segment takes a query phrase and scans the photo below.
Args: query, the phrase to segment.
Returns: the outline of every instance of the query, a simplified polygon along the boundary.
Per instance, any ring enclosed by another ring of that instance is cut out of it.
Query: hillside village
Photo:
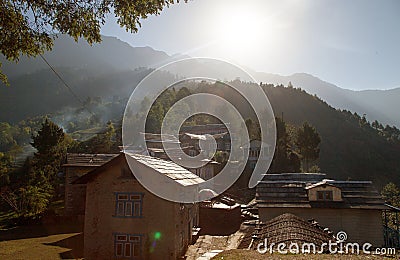
[[[316,243],[317,249],[327,253],[319,245],[337,239],[336,234],[341,231],[346,231],[349,242],[370,243],[375,247],[396,248],[400,246],[398,237],[390,235],[389,228],[382,218],[383,213],[396,212],[400,210],[385,203],[381,196],[370,181],[331,180],[328,175],[320,173],[295,173],[265,174],[264,179],[257,185],[254,198],[247,201],[228,191],[217,197],[194,204],[176,203],[159,198],[144,188],[135,178],[131,171],[139,171],[143,174],[158,174],[176,182],[177,187],[201,183],[217,174],[221,163],[212,160],[200,169],[185,169],[169,160],[162,148],[162,141],[160,135],[147,133],[145,137],[147,150],[129,147],[121,147],[121,152],[116,154],[68,154],[63,165],[65,176],[65,215],[84,223],[83,238],[85,259],[114,258],[151,259],[207,259],[227,249],[257,250],[257,245],[267,238],[270,243],[291,245],[294,241],[301,244]],[[180,143],[187,154],[201,154],[198,145],[198,138],[205,138],[205,134],[215,135],[217,142],[218,151],[229,152],[229,143],[225,143],[224,125],[212,124],[186,127],[180,138],[169,137],[166,141]],[[253,142],[245,151],[256,157],[261,153],[259,143]],[[211,243],[212,239],[223,237],[229,239],[222,243]],[[126,161],[134,161],[135,169],[130,168]]]
[[[340,141],[311,113],[303,113],[319,128],[293,121],[297,112],[282,106],[276,98],[283,93],[306,111],[314,112],[318,107],[336,120],[345,120],[340,129],[359,134],[359,138],[371,137],[371,144],[378,140],[383,147],[398,147],[397,136],[388,136],[381,128],[350,112],[335,110],[319,99],[311,96],[299,89],[259,83],[274,103],[274,108],[290,112],[281,114],[290,124],[276,117],[277,145],[275,151],[261,142],[259,125],[250,117],[245,122],[251,140],[240,147],[242,153],[248,155],[247,162],[231,161],[235,164],[245,163],[243,174],[231,187],[218,196],[211,190],[203,190],[197,203],[180,203],[166,200],[153,194],[136,178],[136,174],[156,176],[159,183],[169,183],[176,195],[193,185],[201,185],[216,176],[230,160],[231,143],[238,140],[235,133],[230,133],[225,125],[211,118],[200,116],[192,118],[181,127],[179,135],[160,134],[157,130],[161,123],[155,120],[145,127],[157,131],[141,133],[139,137],[144,139],[146,146],[121,145],[121,126],[116,122],[109,121],[104,129],[92,121],[81,123],[82,118],[70,118],[75,131],[67,134],[63,129],[46,117],[34,134],[32,145],[36,150],[31,158],[15,160],[7,182],[1,188],[4,230],[0,234],[3,243],[15,243],[20,247],[18,240],[66,232],[62,239],[54,242],[34,244],[44,246],[43,253],[50,246],[64,250],[57,254],[62,258],[107,259],[191,259],[229,258],[235,255],[252,258],[280,255],[277,245],[296,245],[300,248],[314,244],[306,253],[329,255],[329,249],[322,244],[338,240],[338,234],[346,233],[345,243],[357,243],[360,248],[349,248],[350,255],[357,255],[362,246],[371,243],[373,250],[384,248],[386,256],[394,255],[400,244],[396,186],[392,183],[381,187],[388,182],[372,169],[373,175],[360,174],[360,167],[354,172],[348,172],[345,167],[350,167],[352,162],[328,157],[334,147],[342,147]],[[272,165],[254,189],[248,189],[249,179],[258,161],[265,159],[273,155]],[[188,95],[196,90],[181,88],[163,94],[155,107],[161,105],[166,111],[176,96]],[[202,163],[201,167],[183,167],[178,165],[186,161],[180,157],[180,151]],[[216,151],[210,160],[208,152],[215,142]],[[382,148],[363,144],[368,149],[376,153]],[[330,169],[340,169],[339,161],[345,166],[342,174]],[[214,91],[219,92],[218,85],[204,85]],[[37,258],[40,253],[36,251],[31,257]],[[3,255],[9,258],[16,252]],[[84,130],[76,130],[92,126],[97,126]],[[347,152],[340,150],[339,157]],[[249,87],[255,86],[235,81]],[[151,113],[163,113],[153,109]],[[393,175],[390,180],[395,181],[397,177]],[[229,91],[220,91],[227,96]],[[165,148],[166,144],[176,148]],[[326,173],[321,173],[320,165]]]
[[[342,1],[278,0],[231,1],[119,0],[73,1],[3,0],[0,8],[0,259],[117,259],[190,260],[255,259],[400,259],[400,103],[399,0]]]

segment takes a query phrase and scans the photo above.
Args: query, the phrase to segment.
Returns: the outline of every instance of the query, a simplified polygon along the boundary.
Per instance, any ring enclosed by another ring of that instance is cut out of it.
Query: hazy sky
[[[102,30],[103,35],[112,35],[135,46],[149,46],[155,49],[164,51],[169,54],[182,53],[192,56],[203,56],[221,58],[260,71],[288,75],[299,72],[309,73],[343,88],[356,89],[386,89],[400,86],[400,0],[388,0],[327,0],[323,1],[311,0],[276,1],[228,0],[194,0],[187,3],[176,4],[165,10],[158,16],[152,16],[142,22],[142,27],[137,35],[128,33],[116,24],[114,18],[110,17]]]

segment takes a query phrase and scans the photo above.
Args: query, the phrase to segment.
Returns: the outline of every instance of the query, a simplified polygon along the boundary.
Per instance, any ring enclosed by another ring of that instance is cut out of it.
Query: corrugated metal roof
[[[347,181],[321,180],[321,177],[325,177],[325,174],[307,174],[297,173],[293,174],[284,174],[280,177],[279,174],[266,174],[264,180],[257,185],[256,192],[256,200],[258,208],[279,207],[301,207],[308,208],[312,207],[327,208],[345,208],[386,209],[382,197],[374,187],[370,181]],[[309,201],[307,189],[315,187],[324,184],[328,184],[341,189],[342,201]],[[289,179],[293,176],[293,180]]]
[[[118,156],[118,154],[93,154],[73,153],[68,153],[66,157],[66,161],[63,165],[64,167],[71,166],[83,166],[87,167],[94,166],[92,167],[100,166],[106,163],[112,159]]]

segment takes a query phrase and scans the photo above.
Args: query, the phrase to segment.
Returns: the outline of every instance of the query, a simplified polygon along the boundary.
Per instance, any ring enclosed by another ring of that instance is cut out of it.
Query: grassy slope
[[[5,230],[0,231],[0,259],[50,259],[73,258],[82,258],[83,254],[83,236],[81,235],[82,227],[78,225],[68,224],[70,225],[42,225],[18,227],[13,229]]]

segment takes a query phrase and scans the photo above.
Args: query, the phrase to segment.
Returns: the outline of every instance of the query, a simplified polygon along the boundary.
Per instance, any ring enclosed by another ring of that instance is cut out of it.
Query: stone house
[[[203,135],[187,133],[180,134],[179,139],[182,146],[183,147],[187,148],[187,152],[185,151],[188,155],[192,156],[196,156],[202,153],[207,153],[207,151],[212,151],[214,147],[213,140],[214,138],[216,147],[215,150],[218,151],[230,152],[231,148],[231,135],[227,132],[217,134],[209,135]],[[200,142],[202,142],[202,149],[200,146]]]
[[[104,164],[119,155],[117,154],[88,154],[68,153],[66,156],[65,162],[62,166],[64,171],[65,179],[65,215],[71,216],[75,216],[84,215],[85,210],[86,184],[72,184],[72,182],[87,173]]]
[[[262,143],[260,140],[252,139],[254,140],[250,140],[250,143],[245,145],[241,147],[243,150],[244,154],[248,154],[248,163],[250,168],[254,170],[256,163],[260,160],[267,160],[272,157],[274,153],[274,149],[271,149],[270,145],[266,143]],[[263,144],[263,149],[261,146]]]
[[[168,143],[176,145],[179,145],[180,143],[178,139],[175,136],[166,134],[165,135],[150,133],[142,133],[142,134],[144,137],[147,148],[154,148],[163,149],[164,144]]]
[[[260,220],[266,222],[285,213],[290,213],[307,220],[314,219],[322,226],[330,229],[335,233],[342,231],[347,232],[348,242],[369,243],[376,247],[383,246],[384,242],[382,219],[382,211],[388,209],[381,197],[370,181],[338,181],[325,179],[326,175],[319,173],[287,173],[285,174],[266,174],[264,179],[257,185],[256,192],[256,203],[258,210]]]
[[[84,259],[176,259],[181,257],[186,251],[188,244],[192,241],[193,232],[198,224],[198,204],[188,203],[179,203],[165,200],[148,191],[133,175],[128,165],[127,160],[134,165],[133,171],[146,175],[156,174],[176,184],[176,191],[179,192],[179,187],[205,182],[201,178],[172,162],[148,156],[124,152],[108,162],[78,179],[73,183],[86,185],[86,207],[84,231]]]
[[[189,171],[195,174],[201,178],[205,180],[208,180],[214,177],[215,177],[216,174],[218,174],[220,168],[220,164],[217,162],[212,160],[206,159],[201,160],[201,161],[206,163],[206,164],[198,168],[188,168]]]
[[[197,134],[198,135],[211,134],[211,135],[224,133],[229,131],[228,130],[227,127],[223,124],[207,124],[203,125],[186,125],[181,127],[180,132],[183,133]]]

